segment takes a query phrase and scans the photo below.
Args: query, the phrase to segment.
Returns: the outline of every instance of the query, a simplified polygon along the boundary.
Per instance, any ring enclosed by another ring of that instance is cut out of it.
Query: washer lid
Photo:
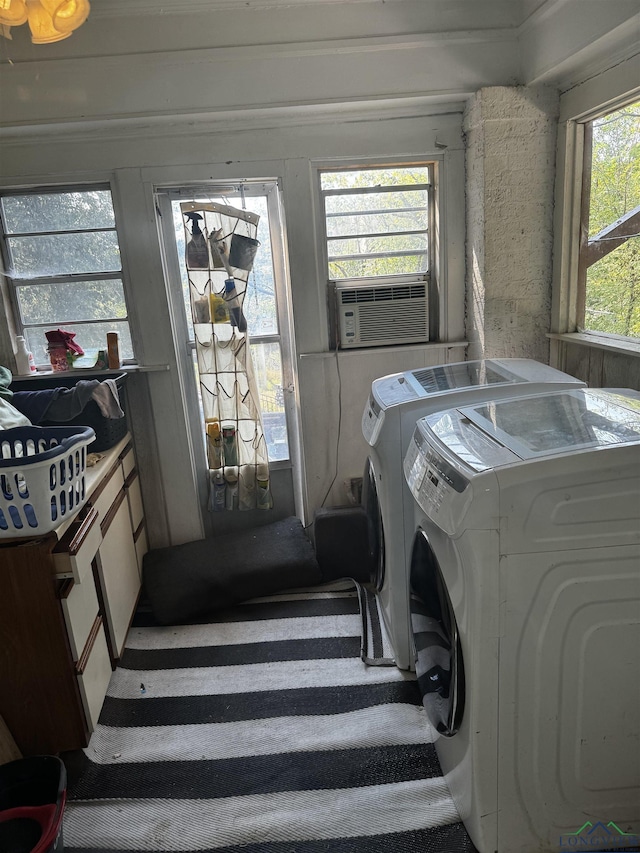
[[[547,365],[528,359],[507,358],[503,359],[482,359],[420,368],[378,378],[372,383],[371,400],[376,402],[380,408],[384,409],[413,400],[443,396],[455,391],[471,390],[480,387],[500,386],[532,383],[545,384],[561,383],[565,385],[575,382],[576,386],[583,386],[582,382]]]
[[[513,384],[534,377],[527,372],[523,377],[509,370],[502,364],[487,360],[478,360],[423,368],[385,376],[375,380],[372,384],[369,407],[372,408],[372,402],[377,403],[379,408],[384,409],[414,400],[447,394],[452,391],[496,384]],[[519,363],[529,364],[525,360],[513,360]]]
[[[491,360],[478,360],[449,364],[413,370],[406,373],[406,380],[414,386],[418,396],[424,397],[448,393],[455,390],[466,389],[482,386],[512,384],[529,378],[520,376],[503,365]]]
[[[580,450],[602,448],[628,443],[640,443],[640,395],[632,391],[617,392],[602,390],[577,389],[570,391],[553,392],[518,398],[510,398],[438,413],[424,418],[425,425],[457,456],[476,471],[545,456],[564,455]]]

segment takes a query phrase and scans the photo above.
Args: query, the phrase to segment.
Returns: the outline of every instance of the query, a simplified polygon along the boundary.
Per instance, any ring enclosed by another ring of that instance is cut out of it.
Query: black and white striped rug
[[[361,660],[368,665],[385,666],[395,666],[395,662],[393,648],[385,626],[381,610],[381,606],[377,594],[362,584],[354,580],[354,584],[358,593],[361,622]]]
[[[137,613],[120,666],[113,675],[100,720],[86,751],[83,770],[70,782],[64,824],[64,845],[67,853],[129,853],[133,851],[249,853],[473,853],[473,847],[459,819],[440,770],[414,676],[389,666],[368,666],[361,658],[361,622],[357,588],[350,582],[287,593],[249,602],[217,614],[214,622],[159,628],[142,608]]]

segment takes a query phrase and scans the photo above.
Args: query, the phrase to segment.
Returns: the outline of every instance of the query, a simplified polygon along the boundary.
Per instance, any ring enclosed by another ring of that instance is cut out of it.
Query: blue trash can
[[[63,853],[63,837],[62,832],[63,816],[66,798],[66,769],[61,760],[54,756],[37,756],[20,759],[0,766],[0,852],[5,853]]]

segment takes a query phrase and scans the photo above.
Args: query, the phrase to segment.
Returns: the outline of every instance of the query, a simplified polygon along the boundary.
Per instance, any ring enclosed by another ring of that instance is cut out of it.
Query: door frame
[[[191,182],[187,181],[158,184],[153,188],[171,323],[180,375],[180,385],[188,418],[192,460],[196,476],[201,513],[206,537],[212,534],[212,520],[207,508],[209,491],[204,433],[193,366],[193,345],[190,339],[183,297],[179,259],[175,241],[172,201],[203,196],[217,197],[215,190],[243,188],[244,197],[261,196],[266,198],[273,265],[278,335],[250,337],[250,342],[279,342],[281,355],[283,400],[289,447],[289,460],[269,462],[271,471],[291,469],[292,495],[296,516],[304,519],[304,471],[300,425],[300,415],[293,318],[285,222],[280,179],[212,179],[205,181]]]

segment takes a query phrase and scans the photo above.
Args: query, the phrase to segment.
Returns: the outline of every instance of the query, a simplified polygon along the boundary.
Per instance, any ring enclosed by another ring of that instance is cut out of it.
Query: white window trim
[[[589,122],[620,108],[640,98],[640,87],[584,110],[584,111],[566,119],[559,127],[558,142],[558,166],[556,190],[556,218],[554,240],[556,257],[552,298],[551,331],[547,336],[552,342],[552,363],[560,366],[562,358],[560,348],[564,342],[640,358],[640,341],[601,333],[578,330],[578,316],[581,296],[578,276],[585,126]]]
[[[445,160],[443,155],[425,154],[421,156],[409,156],[321,160],[311,161],[315,199],[316,218],[317,278],[328,289],[332,283],[328,276],[328,257],[321,187],[321,173],[326,171],[353,170],[364,170],[378,168],[406,167],[413,164],[428,165],[431,170],[431,176],[429,242],[429,272],[397,277],[406,280],[421,280],[426,282],[429,290],[431,304],[437,307],[432,316],[433,323],[431,343],[445,342],[449,335],[448,298],[446,294],[446,258],[447,244],[445,204],[442,188],[442,171]],[[327,329],[329,349],[333,349],[335,345],[330,331],[331,319],[328,315]],[[345,279],[340,282],[352,281],[364,283],[364,279]],[[379,279],[367,279],[374,282]]]
[[[161,229],[163,222],[169,223],[172,219],[171,202],[181,197],[188,198],[200,192],[208,196],[216,186],[222,187],[243,184],[248,199],[252,194],[265,196],[270,213],[269,221],[272,232],[271,236],[276,292],[278,331],[273,334],[250,334],[251,345],[277,343],[281,346],[283,389],[289,448],[289,457],[284,460],[270,460],[269,465],[271,470],[289,469],[300,465],[301,449],[298,442],[299,430],[293,390],[297,385],[297,375],[294,357],[287,357],[287,353],[293,353],[293,343],[291,335],[292,322],[287,264],[281,236],[285,229],[284,214],[281,203],[281,182],[276,178],[249,179],[222,181],[211,180],[194,183],[160,184],[153,188],[155,200],[161,214]],[[170,288],[169,296],[172,306],[173,321],[180,326],[176,337],[185,342],[187,359],[182,365],[185,375],[189,377],[185,394],[188,401],[193,443],[196,448],[199,467],[206,466],[204,459],[204,439],[195,383],[191,381],[193,354],[195,350],[195,342],[189,333],[181,293],[175,288]],[[167,267],[166,274],[169,279],[178,281],[180,277],[177,257],[172,253],[164,259]],[[171,230],[167,226],[167,231],[162,230],[163,242],[171,246]]]
[[[35,195],[53,193],[67,193],[100,190],[107,190],[110,194],[114,212],[115,224],[114,228],[117,238],[121,261],[120,270],[102,273],[68,274],[51,277],[35,276],[24,280],[12,275],[12,271],[4,268],[9,259],[5,251],[6,245],[0,253],[0,270],[2,270],[2,283],[0,295],[0,304],[4,309],[6,324],[0,330],[0,347],[3,352],[11,353],[10,363],[17,368],[11,340],[18,335],[24,335],[27,327],[33,328],[50,324],[27,324],[23,323],[19,307],[17,290],[21,283],[36,283],[56,278],[73,281],[74,277],[81,278],[98,278],[117,279],[122,283],[125,302],[126,316],[122,318],[109,318],[94,322],[104,324],[107,330],[115,323],[125,322],[129,328],[133,350],[133,358],[123,359],[121,367],[130,369],[138,367],[138,352],[131,313],[129,306],[128,281],[123,245],[123,235],[119,223],[116,194],[111,181],[103,176],[79,182],[73,180],[51,183],[41,180],[25,183],[21,181],[8,181],[0,187],[0,195]],[[52,372],[47,362],[39,352],[33,352],[39,374]],[[81,321],[67,321],[61,324],[73,329]],[[164,364],[150,369],[165,369]]]

